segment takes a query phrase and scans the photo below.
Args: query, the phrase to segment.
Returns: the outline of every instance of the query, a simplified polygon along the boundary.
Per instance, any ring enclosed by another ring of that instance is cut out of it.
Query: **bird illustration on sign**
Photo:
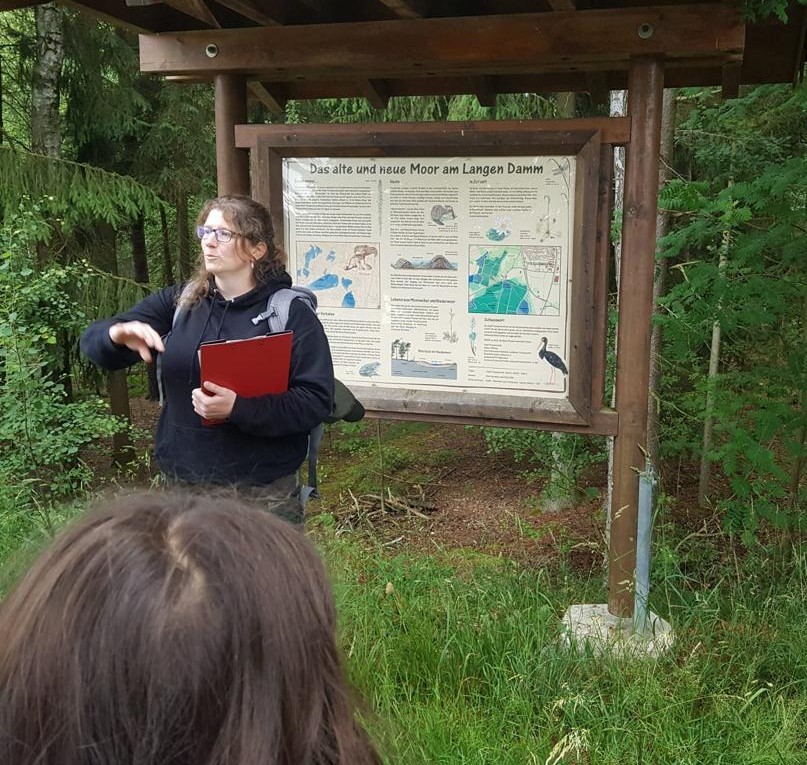
[[[551,368],[549,383],[551,385],[554,381],[555,370],[559,370],[565,376],[569,373],[565,363],[560,356],[552,351],[547,350],[548,337],[541,337],[541,347],[539,348],[538,355],[540,359],[545,361],[549,364]]]

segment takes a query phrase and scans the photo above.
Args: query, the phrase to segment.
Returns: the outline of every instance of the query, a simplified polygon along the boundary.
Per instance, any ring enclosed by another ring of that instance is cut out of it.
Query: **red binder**
[[[253,397],[284,392],[288,389],[293,331],[290,330],[257,337],[239,340],[204,342],[199,348],[201,382],[208,381],[230,389],[243,397]],[[205,426],[221,422],[202,419]]]

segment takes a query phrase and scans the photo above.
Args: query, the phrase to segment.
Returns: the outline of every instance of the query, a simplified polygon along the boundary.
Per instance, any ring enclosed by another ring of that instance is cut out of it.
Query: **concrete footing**
[[[635,630],[632,618],[617,617],[609,613],[606,604],[577,604],[569,607],[562,618],[563,631],[562,644],[566,648],[575,649],[582,653],[589,650],[596,654],[609,653],[613,655],[638,658],[643,656],[653,658],[659,657],[672,647],[674,635],[670,623],[648,610],[645,628],[641,630]]]

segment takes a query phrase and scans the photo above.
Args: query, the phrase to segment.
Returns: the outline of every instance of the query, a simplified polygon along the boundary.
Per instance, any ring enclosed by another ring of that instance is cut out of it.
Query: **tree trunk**
[[[719,369],[721,337],[721,327],[720,320],[716,319],[713,324],[707,385],[707,389],[704,420],[703,443],[699,475],[698,500],[698,506],[704,508],[708,501],[710,474],[709,450],[711,449],[714,423],[713,416],[716,391],[716,379]],[[718,268],[719,276],[722,276],[726,269],[728,261],[727,253],[730,242],[730,232],[726,231],[723,236],[723,241]],[[716,307],[719,316],[720,304]]]
[[[138,217],[131,226],[131,238],[133,269],[134,280],[144,286],[144,294],[149,291],[150,278],[145,237],[145,221],[142,215]],[[159,400],[159,394],[155,364],[147,364],[148,394],[149,400]]]
[[[145,221],[142,216],[138,216],[132,224],[131,229],[132,262],[133,264],[133,277],[136,282],[144,286],[144,291],[147,291],[147,286],[150,282],[145,237]]]
[[[178,245],[178,269],[180,281],[185,281],[191,276],[191,260],[189,236],[188,209],[188,201],[187,194],[183,191],[179,191],[177,198],[177,203],[176,207],[177,213]]]
[[[805,444],[807,440],[807,426],[803,423],[796,438],[796,452],[790,474],[788,488],[790,511],[797,514],[799,503],[799,496],[805,460]],[[803,302],[802,331],[803,342],[802,346],[807,349],[807,294],[805,294]],[[802,389],[799,394],[799,409],[803,418],[807,405],[807,390]],[[787,540],[791,546],[793,542],[793,525],[788,529]],[[796,526],[801,530],[803,521],[801,517],[796,517]]]
[[[624,200],[625,154],[624,147],[614,147],[613,157],[614,165],[613,172],[614,194],[612,221],[621,220]],[[608,437],[608,462],[606,504],[606,542],[610,540],[611,511],[613,487],[614,467],[613,463],[614,441],[613,437]],[[620,271],[621,259],[621,225],[613,239],[613,268],[608,270],[613,276],[613,291],[616,297],[616,306],[619,302]],[[627,116],[627,90],[619,90],[610,92],[610,117]],[[615,385],[610,404],[615,406]],[[614,340],[614,352],[616,355],[616,334]]]
[[[547,480],[542,492],[541,509],[546,512],[559,512],[573,507],[576,498],[574,494],[575,472],[574,468],[564,453],[563,445],[565,440],[573,436],[559,432],[551,432],[551,466]],[[576,113],[576,94],[572,92],[560,92],[555,94],[556,111],[559,118],[573,118]]]
[[[163,272],[162,287],[169,286],[174,283],[174,272],[171,252],[169,231],[167,217],[164,205],[160,205],[160,220],[162,236],[163,260]]]
[[[99,222],[96,226],[96,234],[95,243],[90,253],[93,264],[109,273],[118,275],[118,267],[115,229],[109,223]],[[112,413],[123,418],[131,425],[131,413],[126,369],[106,372],[107,387]],[[133,451],[129,431],[113,434],[112,447],[112,460],[114,465],[123,466],[131,462]]]
[[[64,57],[63,34],[63,11],[55,3],[51,2],[36,7],[35,12],[37,47],[37,57],[33,69],[31,134],[32,151],[56,158],[60,156],[61,137],[59,111],[60,93],[60,76]]]
[[[3,109],[3,85],[2,54],[0,54],[0,145],[3,145],[5,140],[4,120]]]
[[[656,471],[656,475],[661,478],[659,454],[659,430],[660,404],[659,389],[661,373],[660,357],[662,337],[661,328],[656,322],[651,329],[649,393],[647,436],[648,458]],[[672,89],[664,90],[661,129],[659,187],[660,192],[669,180],[672,163],[676,105],[676,91]],[[657,260],[653,290],[654,311],[665,291],[668,268],[668,260]],[[656,236],[657,242],[666,235],[669,223],[669,213],[659,208],[656,223]]]
[[[52,2],[35,7],[36,48],[37,52],[32,71],[31,112],[31,143],[32,151],[58,160],[61,153],[60,103],[60,82],[62,65],[64,57],[63,32],[63,10]],[[72,399],[72,374],[71,351],[74,340],[68,331],[58,331],[52,376],[61,385],[68,400]],[[43,241],[36,245],[38,268],[45,268],[51,259],[53,248]]]

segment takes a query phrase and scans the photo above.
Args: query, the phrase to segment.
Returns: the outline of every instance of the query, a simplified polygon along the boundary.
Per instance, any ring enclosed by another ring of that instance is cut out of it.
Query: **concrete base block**
[[[597,654],[608,653],[618,656],[639,658],[643,656],[655,658],[660,656],[672,648],[674,636],[671,624],[649,610],[647,614],[645,630],[634,630],[633,619],[614,616],[609,613],[606,604],[577,604],[569,607],[562,618],[563,631],[562,646],[582,652],[590,650]]]

